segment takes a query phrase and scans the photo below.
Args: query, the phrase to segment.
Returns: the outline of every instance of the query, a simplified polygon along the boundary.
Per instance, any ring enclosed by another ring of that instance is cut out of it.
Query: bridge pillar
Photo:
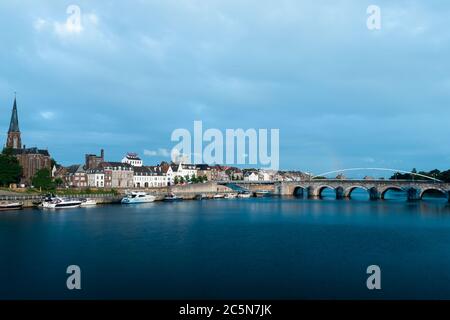
[[[289,196],[293,195],[295,187],[294,190],[289,184],[282,182],[279,189],[279,195],[285,196]]]
[[[344,188],[343,187],[339,187],[337,188],[336,189],[336,198],[337,200],[341,200],[345,198],[344,192]]]
[[[319,196],[317,188],[313,187],[314,186],[309,186],[307,189],[308,198],[311,199],[315,199],[319,198]]]
[[[414,188],[410,188],[408,189],[407,190],[407,195],[408,201],[416,201],[421,199],[420,196],[420,190]]]
[[[376,187],[373,187],[369,189],[369,194],[370,200],[379,200],[381,197],[381,195],[379,191]]]

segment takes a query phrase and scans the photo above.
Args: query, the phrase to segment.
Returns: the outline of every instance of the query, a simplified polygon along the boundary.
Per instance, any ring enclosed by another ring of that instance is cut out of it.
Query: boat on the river
[[[23,208],[23,203],[17,202],[10,202],[2,201],[4,202],[0,202],[0,211],[5,211],[22,210]]]
[[[55,197],[50,200],[45,201],[41,204],[44,209],[63,209],[78,208],[81,206],[82,202],[81,200],[74,200],[66,198]]]
[[[97,205],[97,201],[93,199],[88,198],[86,199],[82,199],[81,207],[90,207],[95,206]]]
[[[225,195],[223,194],[216,194],[212,197],[215,199],[221,199],[225,198]]]
[[[180,201],[184,199],[180,197],[179,197],[172,193],[170,193],[164,197],[164,201],[169,202]]]
[[[255,194],[256,197],[269,197],[273,194],[270,191],[266,190],[258,190],[260,191],[256,191]]]
[[[233,199],[237,198],[238,194],[236,193],[228,193],[225,195],[225,199]]]
[[[249,198],[253,195],[252,194],[247,192],[243,192],[238,194],[238,198]]]
[[[132,193],[123,198],[121,201],[122,204],[133,204],[150,203],[155,201],[156,197],[152,195],[148,194],[144,192],[132,192]]]

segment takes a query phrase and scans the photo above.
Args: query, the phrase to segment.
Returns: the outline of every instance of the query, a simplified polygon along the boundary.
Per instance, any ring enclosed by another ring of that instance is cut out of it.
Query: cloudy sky
[[[170,140],[172,131],[178,128],[193,129],[193,120],[202,120],[204,128],[257,128],[280,128],[280,166],[285,169],[299,169],[316,172],[355,167],[387,167],[409,170],[414,167],[421,169],[450,168],[450,29],[449,25],[450,7],[447,1],[326,0],[322,1],[280,0],[216,0],[114,1],[110,0],[30,1],[2,1],[0,5],[0,132],[5,140],[14,94],[17,90],[22,141],[28,146],[47,148],[58,161],[64,164],[81,163],[85,153],[93,153],[104,147],[108,160],[118,160],[128,151],[139,152],[147,164],[169,159],[168,151],[176,144]],[[368,30],[366,8],[372,4],[381,7],[381,30]],[[74,28],[68,22],[67,7],[74,4],[81,9],[81,28]]]

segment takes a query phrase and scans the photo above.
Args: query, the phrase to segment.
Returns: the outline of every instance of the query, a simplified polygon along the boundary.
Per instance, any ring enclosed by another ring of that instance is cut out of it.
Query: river
[[[369,299],[450,298],[450,205],[440,199],[430,199],[418,202],[408,202],[395,196],[391,200],[372,201],[354,196],[354,200],[335,200],[326,196],[320,201],[294,198],[262,198],[223,200],[186,201],[173,203],[158,202],[132,206],[109,205],[60,211],[44,211],[36,209],[0,213],[0,299],[241,299],[245,298],[260,299]],[[77,264],[81,269],[81,290],[67,290],[66,285],[66,267]],[[369,291],[366,286],[368,265],[378,265],[381,269],[381,290]]]

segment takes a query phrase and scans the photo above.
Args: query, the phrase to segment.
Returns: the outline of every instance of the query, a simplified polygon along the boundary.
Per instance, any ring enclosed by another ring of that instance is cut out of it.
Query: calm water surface
[[[368,201],[363,196],[350,200],[335,201],[325,195],[323,200],[306,200],[294,198],[283,198],[189,201],[174,203],[155,203],[125,207],[116,205],[51,212],[36,210],[0,214],[0,298],[40,299],[53,298],[69,299],[114,298],[186,299],[197,298],[311,299],[316,298],[450,298],[450,208],[446,201],[435,199],[419,202],[407,202],[398,195],[387,201]],[[373,264],[380,265],[382,273],[382,291],[375,292],[366,290],[366,267]],[[73,264],[80,265],[82,272],[82,291],[66,290],[66,267]]]

